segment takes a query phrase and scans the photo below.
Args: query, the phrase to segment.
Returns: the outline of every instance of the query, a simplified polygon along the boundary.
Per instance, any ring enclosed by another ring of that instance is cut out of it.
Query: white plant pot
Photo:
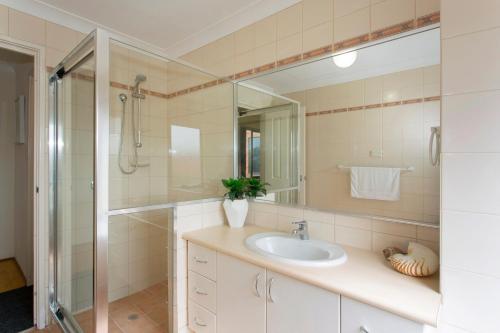
[[[246,199],[236,200],[232,201],[228,199],[226,199],[223,204],[224,209],[228,220],[229,226],[232,228],[239,228],[243,227],[248,211],[248,202]]]

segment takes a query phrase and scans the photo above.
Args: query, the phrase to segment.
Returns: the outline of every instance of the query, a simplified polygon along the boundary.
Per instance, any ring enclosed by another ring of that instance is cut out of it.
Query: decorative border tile
[[[332,45],[329,45],[313,50],[303,53],[302,58],[304,60],[311,58],[317,57],[331,53],[333,51],[333,47]]]
[[[352,112],[362,110],[366,110],[378,108],[392,107],[402,105],[414,104],[421,103],[429,101],[437,101],[441,100],[441,96],[431,96],[433,97],[420,98],[405,100],[396,101],[392,102],[375,104],[356,106],[331,110],[326,110],[307,113],[304,115],[307,117],[321,115],[332,114],[346,112]]]
[[[291,64],[298,62],[302,60],[302,54],[298,54],[287,58],[282,59],[277,62],[277,67],[279,67]]]
[[[207,88],[226,83],[228,81],[240,79],[251,76],[255,74],[269,72],[274,69],[317,57],[323,56],[336,51],[357,46],[375,40],[383,38],[428,25],[434,24],[440,22],[440,12],[436,12],[424,16],[366,34],[346,40],[340,41],[332,45],[328,45],[267,64],[263,65],[230,75],[224,79],[215,80],[170,93],[165,93],[154,91],[142,90],[141,92],[147,95],[168,99],[194,92]],[[336,110],[328,110],[334,113],[375,108],[386,106],[392,106],[398,104],[386,103],[384,105],[378,104],[363,106],[358,106]],[[132,86],[112,81],[109,86],[120,89],[133,90]],[[399,103],[407,104],[423,102],[415,98],[415,100],[400,101]],[[440,100],[440,96],[424,98],[424,101]],[[47,72],[52,72],[54,68],[47,66]],[[92,77],[86,77],[81,79],[95,79]],[[311,112],[308,116],[317,114]]]

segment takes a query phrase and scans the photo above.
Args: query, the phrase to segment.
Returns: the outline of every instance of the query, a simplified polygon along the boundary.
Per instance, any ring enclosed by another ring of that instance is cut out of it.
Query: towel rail
[[[415,170],[416,169],[412,166],[408,166],[410,167],[398,168],[402,172],[411,172]],[[340,169],[349,169],[350,171],[351,167],[350,166],[338,165],[337,164],[337,168]]]

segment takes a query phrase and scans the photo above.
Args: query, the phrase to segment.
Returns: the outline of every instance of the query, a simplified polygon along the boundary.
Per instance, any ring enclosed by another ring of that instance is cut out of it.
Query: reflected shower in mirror
[[[347,50],[312,62],[297,64],[239,82],[238,92],[244,88],[245,94],[238,93],[239,119],[238,128],[240,159],[238,163],[242,175],[260,177],[269,182],[267,173],[263,175],[261,170],[266,170],[267,154],[263,154],[262,114],[273,123],[270,128],[275,129],[273,114],[279,115],[285,104],[294,106],[298,138],[286,135],[272,137],[271,150],[275,153],[277,144],[285,151],[293,151],[297,183],[293,190],[295,201],[280,200],[283,194],[264,199],[280,202],[301,204],[322,210],[431,223],[439,223],[439,208],[440,102],[440,29],[432,29],[356,49]],[[260,115],[254,117],[244,106],[253,102]],[[285,186],[273,188],[275,193],[288,193]],[[247,163],[252,157],[260,155],[258,162]]]

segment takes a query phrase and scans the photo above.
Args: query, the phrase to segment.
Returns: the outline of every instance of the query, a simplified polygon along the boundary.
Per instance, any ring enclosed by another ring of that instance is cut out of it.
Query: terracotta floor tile
[[[146,312],[146,315],[157,324],[163,324],[168,322],[168,307],[166,303],[159,303],[161,304],[156,304],[150,311]]]
[[[146,289],[124,298],[120,299],[109,304],[108,333],[168,333],[168,308],[167,304],[168,294],[168,287],[166,282],[161,282]],[[74,318],[79,322],[80,326],[85,333],[93,331],[93,314],[92,309],[78,314]],[[54,333],[63,333],[57,325],[52,325],[43,330],[35,332]]]

